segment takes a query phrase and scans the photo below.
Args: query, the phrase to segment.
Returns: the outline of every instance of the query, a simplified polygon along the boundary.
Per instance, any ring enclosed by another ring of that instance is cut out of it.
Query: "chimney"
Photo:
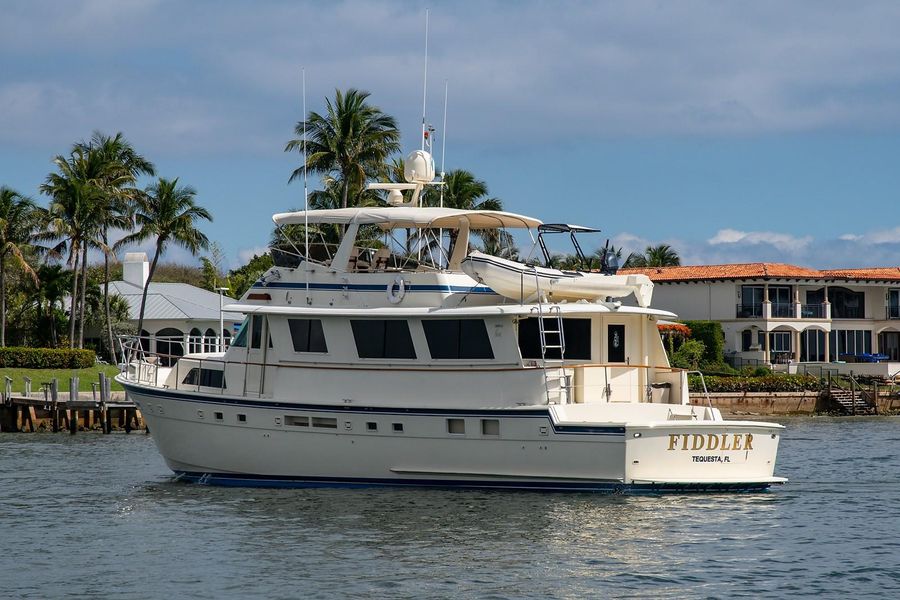
[[[124,258],[123,267],[123,280],[138,287],[143,288],[149,276],[149,263],[146,253],[139,252],[133,253],[126,253]]]

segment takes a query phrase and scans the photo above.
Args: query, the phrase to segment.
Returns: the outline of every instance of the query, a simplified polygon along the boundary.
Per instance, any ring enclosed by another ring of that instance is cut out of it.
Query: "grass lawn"
[[[113,365],[97,365],[86,369],[36,369],[0,368],[0,385],[6,386],[4,376],[12,377],[13,381],[12,385],[14,393],[21,393],[24,389],[24,377],[30,377],[32,381],[32,392],[36,393],[41,391],[41,383],[50,381],[53,377],[57,378],[60,392],[68,392],[69,386],[69,378],[73,376],[79,377],[79,391],[91,391],[93,382],[99,382],[99,373],[104,372],[107,376],[112,377],[119,373],[118,368]],[[122,387],[113,381],[110,386],[112,391],[122,391]]]

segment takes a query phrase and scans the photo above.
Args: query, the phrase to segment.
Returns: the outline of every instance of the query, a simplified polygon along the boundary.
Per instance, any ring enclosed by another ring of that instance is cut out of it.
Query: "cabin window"
[[[424,320],[422,324],[432,359],[493,359],[494,356],[484,321],[480,319],[436,319],[434,320]]]
[[[404,427],[403,423],[392,423],[392,428],[393,432],[398,433],[403,433],[404,429]]]
[[[240,422],[245,422],[247,421],[247,417],[246,414],[238,414],[237,416],[237,420]]]
[[[183,379],[182,384],[221,388],[225,386],[223,376],[223,371],[210,369],[192,368]]]
[[[407,322],[403,320],[350,320],[359,358],[378,358],[415,359],[416,355]]]
[[[237,335],[233,340],[231,346],[236,347],[247,347],[247,333],[249,326],[249,319],[247,317],[241,325]]]
[[[299,427],[309,427],[309,417],[305,416],[298,416],[286,415],[284,418],[285,425]]]
[[[378,427],[376,422],[367,422],[366,425],[368,431],[377,431]]]
[[[313,427],[336,429],[337,427],[337,418],[321,417],[312,417],[311,422]]]
[[[611,363],[622,363],[626,362],[625,344],[625,325],[616,325],[610,324],[608,327],[608,338],[607,361]]]
[[[259,349],[261,346],[263,322],[263,317],[260,315],[253,315],[251,321],[251,348],[255,349]]]
[[[327,347],[323,330],[322,321],[317,319],[288,319],[288,323],[292,339],[293,347],[295,352],[308,352],[323,353],[327,352]]]
[[[447,420],[447,429],[449,434],[461,435],[465,434],[465,420],[460,418],[451,418]]]
[[[214,415],[215,419],[220,421],[224,419],[224,416],[222,412],[215,412]]]
[[[563,332],[565,339],[565,350],[564,357],[568,360],[591,360],[591,320],[587,318],[563,318]],[[540,336],[537,318],[527,318],[519,321],[518,326],[520,351],[523,359],[542,359]],[[559,336],[555,332],[559,327],[557,318],[545,318],[544,323],[546,342],[548,346],[559,345]],[[558,348],[547,348],[546,359],[560,359],[560,352]]]
[[[482,435],[489,436],[498,436],[500,431],[499,420],[495,419],[482,419],[481,421]]]

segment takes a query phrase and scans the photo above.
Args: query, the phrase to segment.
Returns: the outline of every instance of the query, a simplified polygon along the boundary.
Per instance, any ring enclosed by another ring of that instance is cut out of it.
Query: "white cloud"
[[[748,232],[727,228],[718,231],[707,243],[714,246],[725,244],[756,245],[769,245],[783,252],[797,252],[807,248],[814,239],[810,236],[797,237],[790,234],[764,231]]]
[[[892,95],[900,80],[900,3],[831,4],[825,11],[806,4],[633,1],[627,3],[517,4],[514,12],[504,3],[464,2],[431,10],[429,114],[436,123],[442,112],[442,82],[449,79],[452,134],[458,141],[525,140],[536,143],[609,135],[726,135],[828,130],[882,131],[900,128],[900,106]],[[144,132],[156,142],[216,151],[283,140],[299,112],[300,66],[307,68],[309,109],[318,109],[335,87],[357,86],[371,91],[375,102],[398,119],[404,131],[415,131],[421,108],[423,9],[407,3],[336,2],[331,4],[266,2],[230,3],[225,11],[205,3],[120,2],[101,0],[63,3],[39,1],[14,4],[0,21],[0,58],[7,88],[0,113],[19,114],[0,121],[0,140],[22,139],[27,133],[41,140],[63,126],[67,142],[98,127]]]

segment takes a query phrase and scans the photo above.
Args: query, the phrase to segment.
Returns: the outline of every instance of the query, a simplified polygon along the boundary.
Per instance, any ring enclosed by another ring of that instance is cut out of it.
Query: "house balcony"
[[[777,303],[764,302],[756,304],[736,304],[736,319],[812,319],[827,320],[831,318],[830,304]],[[896,318],[900,318],[899,310]]]

